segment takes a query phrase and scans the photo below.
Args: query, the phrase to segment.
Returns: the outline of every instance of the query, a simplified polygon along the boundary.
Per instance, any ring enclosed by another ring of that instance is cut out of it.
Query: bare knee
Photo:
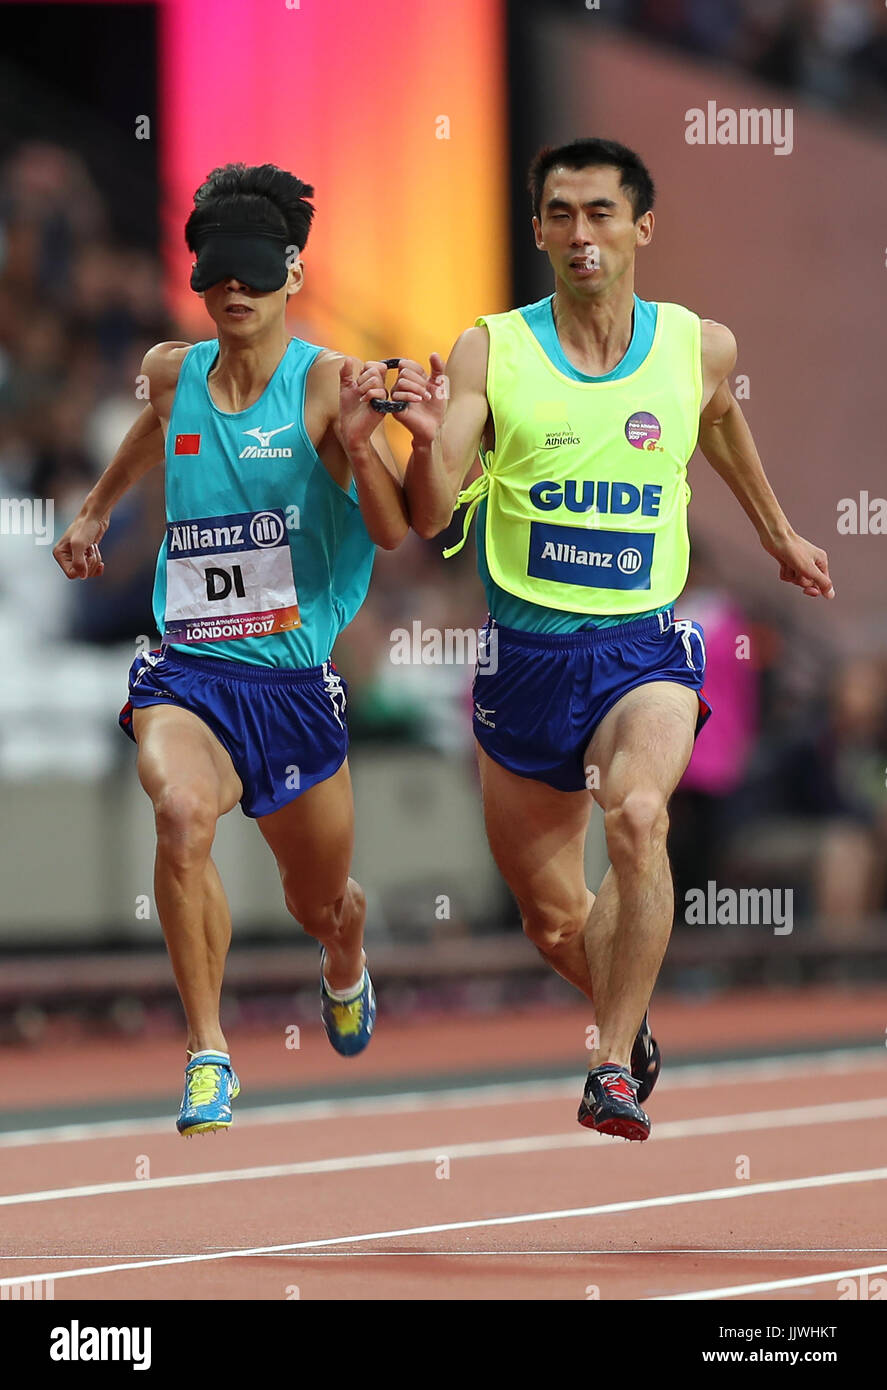
[[[324,941],[335,935],[341,914],[341,903],[315,903],[287,895],[286,904],[288,911],[309,935]]]
[[[363,892],[353,880],[349,880],[344,892],[334,899],[315,896],[305,890],[304,882],[290,884],[284,880],[284,893],[287,910],[309,935],[325,943],[330,943],[351,925],[351,918],[360,912],[364,904]]]
[[[154,800],[155,818],[158,847],[178,868],[187,869],[203,864],[210,853],[215,832],[216,820],[215,808],[211,804],[208,796],[198,788],[169,785]]]
[[[666,801],[655,788],[631,790],[605,812],[605,829],[608,852],[611,862],[615,864],[628,860],[637,861],[659,852],[664,845],[668,828]]]
[[[588,916],[587,905],[578,903],[569,907],[539,906],[522,909],[523,932],[544,956],[562,949],[583,932]]]

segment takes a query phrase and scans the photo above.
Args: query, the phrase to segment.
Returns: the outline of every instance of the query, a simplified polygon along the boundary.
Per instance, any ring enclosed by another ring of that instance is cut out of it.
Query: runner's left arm
[[[104,568],[99,545],[109,526],[111,510],[119,499],[151,469],[163,461],[165,449],[161,422],[151,405],[147,405],[131,427],[110,463],[85,499],[80,510],[53,549],[54,558],[69,579],[100,577]]]
[[[827,553],[797,534],[789,523],[766,476],[748,424],[730,389],[728,377],[736,362],[737,348],[734,336],[725,326],[709,320],[702,320],[703,400],[708,400],[701,412],[698,445],[703,455],[732,491],[754,526],[764,550],[780,563],[780,580],[798,585],[807,596],[833,598],[835,593],[829,573]]]
[[[180,341],[167,341],[153,346],[144,354],[141,370],[149,385],[149,402],[130,428],[112,460],[85,499],[80,510],[53,550],[53,556],[69,579],[101,577],[104,569],[99,543],[107,531],[114,506],[145,474],[165,459],[165,423],[168,419],[182,363],[191,345]]]

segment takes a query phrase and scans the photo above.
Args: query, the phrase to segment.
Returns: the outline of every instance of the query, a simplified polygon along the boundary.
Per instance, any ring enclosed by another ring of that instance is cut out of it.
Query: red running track
[[[649,1106],[654,1135],[643,1145],[590,1134],[576,1124],[585,1020],[582,1011],[384,1025],[366,1057],[366,1076],[390,1074],[395,1050],[403,1073],[468,1071],[467,1040],[476,1065],[579,1059],[575,1082],[506,1083],[498,1087],[271,1107],[252,1114],[242,1105],[231,1132],[181,1141],[170,1122],[133,1122],[114,1131],[85,1125],[79,1137],[0,1135],[0,1282],[52,1278],[54,1299],[646,1299],[667,1297],[834,1299],[848,1296],[848,1280],[887,1291],[887,1123],[883,995],[874,990],[845,995],[815,995],[721,1000],[719,1006],[657,1005],[654,1021],[664,1046],[684,1052],[691,1032],[705,1052],[728,1036],[779,1054],[787,1013],[794,1011],[793,1043],[804,1039],[800,1010],[821,1047],[826,1016],[833,1048],[827,1056],[665,1070]],[[141,1074],[141,1045],[86,1055],[63,1079],[49,1056],[19,1054],[21,1071],[31,1076],[30,1098],[48,1106],[62,1084],[67,1102],[89,1093],[108,1098]],[[276,1058],[291,1080],[321,1040],[306,1036],[298,1057]],[[239,1069],[269,1085],[271,1066],[261,1075],[245,1045],[234,1053]],[[872,1047],[854,1055],[839,1046],[871,1029]],[[330,1057],[337,1079],[357,1080],[354,1065]],[[156,1081],[159,1094],[171,1091],[168,1073]]]

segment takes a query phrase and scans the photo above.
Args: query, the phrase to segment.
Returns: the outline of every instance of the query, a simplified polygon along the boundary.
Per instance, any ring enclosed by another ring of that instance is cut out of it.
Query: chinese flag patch
[[[200,450],[200,434],[178,434],[175,440],[174,455],[198,455]]]

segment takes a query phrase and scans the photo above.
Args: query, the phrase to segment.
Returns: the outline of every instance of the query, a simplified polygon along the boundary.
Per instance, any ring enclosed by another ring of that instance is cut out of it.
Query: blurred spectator
[[[818,918],[822,932],[842,939],[865,928],[866,920],[887,909],[887,656],[882,651],[840,663],[834,653],[823,652],[780,617],[749,600],[739,602],[720,580],[710,549],[696,537],[687,588],[676,605],[676,615],[700,621],[705,631],[707,663],[704,691],[714,710],[670,805],[669,849],[675,884],[676,921],[682,921],[685,893],[713,881],[720,887],[792,888],[796,918]]]
[[[13,283],[35,298],[65,300],[77,253],[103,232],[107,222],[98,192],[80,156],[57,145],[35,141],[23,144],[7,161],[0,176],[0,220],[4,228],[5,268]]]
[[[887,658],[883,654],[847,661],[834,674],[817,715],[810,714],[762,749],[748,805],[749,820],[732,847],[732,869],[747,881],[793,886],[802,894],[799,909],[820,918],[825,932],[844,934],[861,928],[866,918],[885,909],[887,849]]]
[[[872,40],[876,20],[870,0],[807,0],[800,44],[800,84],[809,98],[828,106],[852,108],[855,103],[857,77],[855,58]]]
[[[716,0],[620,0],[600,5],[601,19],[670,46],[740,67],[760,80],[798,91],[815,104],[844,111],[874,125],[887,126],[887,14],[883,0]],[[575,0],[559,0],[563,10],[576,14]]]
[[[108,241],[109,211],[80,156],[62,147],[37,141],[24,143],[7,158],[0,172],[0,464],[5,496],[32,497],[54,503],[56,536],[63,530],[143,405],[136,397],[136,378],[146,348],[175,334],[163,307],[161,262],[142,251],[117,248]],[[164,528],[158,489],[148,487],[118,510],[105,552],[111,563],[103,580],[80,591],[69,585],[54,586],[62,629],[90,641],[132,640],[149,629],[152,566]],[[8,601],[20,578],[26,589],[39,590],[43,569],[51,564],[50,547],[16,546],[16,585],[4,586]]]
[[[737,62],[759,80],[791,88],[798,86],[801,70],[801,45],[804,7],[800,0],[744,0],[741,21],[731,54]]]

